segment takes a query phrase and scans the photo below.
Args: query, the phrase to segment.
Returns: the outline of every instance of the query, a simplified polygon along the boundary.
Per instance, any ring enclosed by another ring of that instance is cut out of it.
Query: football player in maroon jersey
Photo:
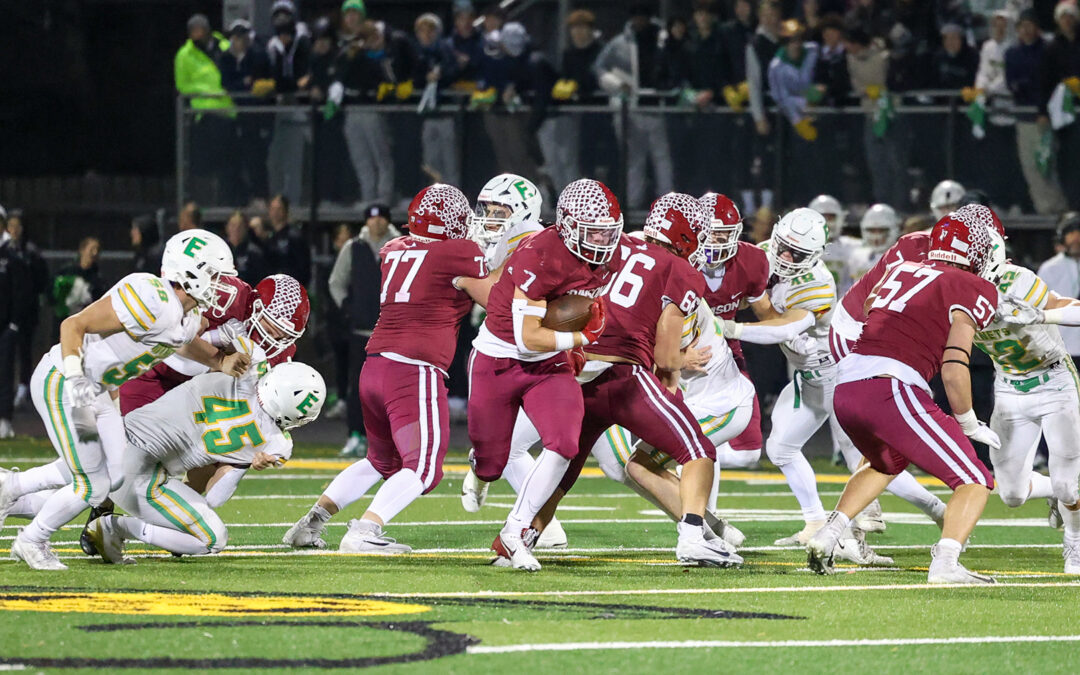
[[[624,264],[608,293],[608,324],[599,339],[584,348],[589,361],[583,372],[584,417],[576,456],[557,488],[526,481],[493,549],[516,568],[536,570],[541,567],[527,546],[515,548],[507,544],[520,538],[530,543],[551,517],[559,500],[571,488],[596,441],[612,425],[620,425],[652,446],[674,458],[683,467],[680,487],[681,509],[676,553],[680,562],[725,567],[742,563],[742,559],[715,540],[705,540],[703,519],[713,476],[715,451],[676,390],[683,364],[682,339],[684,319],[694,312],[705,286],[701,274],[687,261],[694,256],[706,234],[709,213],[693,196],[670,192],[654,201],[645,224],[645,241],[622,239]]]
[[[993,321],[999,296],[992,280],[1004,265],[1004,246],[999,234],[972,215],[954,212],[937,223],[931,232],[927,263],[903,262],[893,267],[866,300],[867,320],[852,352],[840,362],[833,405],[839,423],[869,463],[853,474],[828,522],[807,544],[809,567],[822,574],[832,571],[833,547],[850,520],[884,490],[897,474],[912,463],[945,482],[954,492],[945,513],[941,540],[933,547],[928,579],[931,583],[992,583],[994,579],[968,571],[957,558],[981,514],[994,483],[991,473],[976,455],[971,440],[999,447],[998,436],[976,417],[972,407],[969,361],[974,334]],[[927,382],[940,371],[953,415],[948,416],[933,402]]]
[[[605,328],[605,307],[601,296],[623,263],[618,249],[624,220],[617,199],[607,186],[592,179],[581,179],[566,186],[557,203],[555,226],[534,234],[512,254],[490,294],[486,315],[470,358],[469,434],[474,447],[473,468],[479,480],[490,482],[500,477],[509,455],[512,433],[520,406],[539,431],[543,448],[524,482],[522,494],[542,495],[534,508],[539,509],[555,489],[577,451],[583,411],[581,387],[577,383],[568,350],[594,343]],[[540,326],[548,302],[571,292],[595,298],[588,323],[581,332],[558,332]],[[508,550],[533,558],[521,536],[528,527],[528,520],[523,528],[507,528],[502,540]]]
[[[450,434],[445,378],[453,358],[460,324],[475,302],[486,303],[489,285],[483,252],[468,235],[467,219],[471,210],[467,198],[455,187],[439,183],[420,190],[408,207],[408,235],[391,240],[380,251],[382,281],[379,317],[367,347],[368,356],[360,375],[360,393],[369,442],[368,455],[336,476],[311,510],[289,529],[282,541],[295,547],[326,547],[321,535],[328,518],[363,496],[380,479],[385,480],[362,518],[351,521],[340,546],[340,551],[388,554],[407,553],[412,549],[384,535],[381,528],[423,493],[431,491],[440,482]]]

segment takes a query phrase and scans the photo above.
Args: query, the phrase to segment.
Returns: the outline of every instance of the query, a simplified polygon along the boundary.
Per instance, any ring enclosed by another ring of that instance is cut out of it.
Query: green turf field
[[[731,473],[722,485],[724,513],[748,535],[744,568],[732,570],[685,568],[674,562],[675,526],[630,492],[602,477],[583,477],[560,512],[571,548],[538,555],[545,568],[535,575],[490,567],[487,549],[513,499],[506,484],[497,484],[480,514],[465,514],[458,499],[460,458],[450,458],[442,486],[403,512],[387,532],[416,549],[413,555],[392,558],[289,551],[279,542],[287,526],[304,513],[341,465],[328,449],[299,446],[288,467],[249,476],[220,512],[230,529],[229,549],[217,557],[176,559],[142,547],[128,547],[139,559],[134,566],[108,566],[80,554],[76,529],[64,529],[54,538],[69,572],[33,572],[20,563],[0,561],[0,670],[129,670],[244,671],[377,668],[397,672],[489,672],[493,671],[658,672],[789,669],[793,672],[1074,672],[1080,648],[1080,630],[1072,626],[1080,599],[1080,582],[1062,575],[1061,534],[1045,526],[1045,502],[1008,511],[995,494],[963,560],[970,567],[996,576],[997,587],[937,588],[924,585],[930,545],[939,538],[934,524],[894,497],[883,498],[889,531],[871,538],[876,550],[897,560],[890,569],[847,569],[833,577],[819,577],[806,570],[803,551],[771,547],[772,541],[802,527],[796,503],[776,470]],[[43,442],[0,442],[0,466],[28,467],[56,456]],[[827,508],[835,504],[844,480],[819,464],[822,496]],[[349,518],[361,515],[366,499],[334,518],[327,539],[335,547]],[[19,520],[10,519],[0,536],[0,549],[6,555]]]

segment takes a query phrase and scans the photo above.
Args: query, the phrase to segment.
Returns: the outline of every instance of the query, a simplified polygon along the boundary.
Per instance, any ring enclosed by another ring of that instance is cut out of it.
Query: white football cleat
[[[805,547],[811,537],[819,531],[824,526],[826,521],[811,521],[807,522],[802,530],[790,536],[779,539],[774,542],[774,546],[796,546]]]
[[[1080,545],[1075,544],[1071,546],[1066,545],[1063,549],[1064,565],[1064,573],[1071,575],[1080,575]]]
[[[875,499],[861,512],[857,514],[854,520],[857,527],[865,532],[870,533],[884,532],[886,529],[886,524],[883,518],[883,512],[879,501]]]
[[[827,575],[835,573],[834,562],[834,552],[838,541],[819,537],[814,536],[806,543],[807,559],[807,564],[810,569],[817,574],[822,575]]]
[[[470,467],[463,481],[461,497],[462,505],[465,511],[472,513],[478,512],[486,500],[489,483],[482,481],[476,476],[475,469],[475,450],[471,448],[468,458]]]
[[[557,519],[553,518],[550,522],[540,534],[536,542],[536,548],[545,549],[557,549],[566,548],[568,544],[567,536],[561,524]]]
[[[339,551],[345,553],[362,553],[384,555],[394,555],[410,553],[413,549],[406,545],[397,543],[396,540],[383,534],[381,526],[371,521],[359,519],[353,519],[348,524],[348,529],[339,546]]]
[[[11,483],[11,477],[18,470],[12,470],[0,468],[0,528],[2,528],[6,519],[17,500],[13,494],[13,487]]]
[[[334,404],[327,409],[323,411],[322,416],[328,419],[336,419],[344,417],[347,411],[347,405],[344,399],[338,399]]]
[[[1062,529],[1064,524],[1060,511],[1059,501],[1054,497],[1049,497],[1047,500],[1049,506],[1048,521],[1048,525],[1054,529]],[[0,508],[2,508],[2,502],[0,502]],[[0,520],[0,525],[2,525],[2,520]]]
[[[727,520],[707,510],[704,518],[706,525],[710,530],[736,549],[745,543],[745,534]]]
[[[7,419],[0,419],[0,439],[9,439],[15,436],[11,421]]]
[[[310,510],[289,529],[283,537],[282,542],[294,548],[307,548],[324,549],[328,546],[322,536],[325,525],[326,524],[314,518]]]
[[[12,543],[10,554],[12,558],[26,562],[31,569],[38,570],[60,571],[69,569],[58,558],[47,541],[38,543],[22,540],[21,533]]]
[[[703,528],[690,525],[679,521],[677,528],[679,535],[676,550],[676,558],[681,564],[725,568],[744,564],[744,559],[732,550],[730,545],[721,538],[710,540],[704,539]]]
[[[531,551],[538,537],[537,531],[531,527],[517,533],[507,525],[502,530],[493,543],[492,548],[498,555],[497,559],[492,564],[499,567],[510,567],[527,571],[539,571],[542,567]],[[509,560],[509,565],[504,563],[500,564],[499,559]]]
[[[367,448],[367,442],[366,438],[358,434],[354,434],[349,437],[339,452],[339,457],[348,458],[360,458],[366,456]]]
[[[853,524],[839,539],[833,552],[834,557],[861,565],[890,565],[894,563],[894,558],[877,554],[866,542],[866,536],[864,531]]]
[[[87,532],[93,542],[97,552],[107,564],[134,564],[135,560],[124,556],[124,538],[116,531],[115,522],[116,516],[106,515],[91,521],[87,526]]]
[[[991,577],[975,573],[969,570],[956,560],[937,557],[937,544],[931,548],[932,559],[928,574],[928,583],[935,584],[995,584],[996,580]]]

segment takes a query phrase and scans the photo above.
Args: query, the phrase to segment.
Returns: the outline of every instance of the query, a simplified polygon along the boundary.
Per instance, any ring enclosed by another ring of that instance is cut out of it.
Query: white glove
[[[1000,449],[1001,443],[997,434],[984,423],[978,420],[973,410],[970,410],[965,413],[954,416],[957,421],[960,425],[962,430],[971,440],[988,445],[992,449]]]
[[[248,331],[246,325],[238,319],[232,318],[218,328],[221,338],[222,344],[230,344],[234,342],[237,337],[248,337]]]
[[[723,320],[723,334],[726,339],[739,339],[741,336],[743,328],[743,324],[737,322],[732,320]]]
[[[818,351],[818,340],[804,333],[799,335],[785,343],[788,348],[793,352],[800,355],[807,355],[812,354]]]
[[[1045,322],[1045,314],[1043,310],[1032,306],[1010,297],[1004,297],[999,304],[997,312],[999,319],[1008,325],[1023,326]]]
[[[342,83],[338,81],[334,81],[330,86],[328,90],[328,100],[336,105],[340,106],[343,100],[344,92],[344,88]]]
[[[97,396],[97,392],[92,382],[83,374],[68,375],[65,379],[65,387],[69,400],[74,408],[86,407],[92,405]]]

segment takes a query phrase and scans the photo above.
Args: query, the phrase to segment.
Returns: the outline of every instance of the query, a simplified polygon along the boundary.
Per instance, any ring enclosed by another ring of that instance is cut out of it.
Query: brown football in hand
[[[581,331],[587,324],[590,317],[590,308],[595,300],[584,295],[568,294],[548,302],[545,315],[542,320],[541,325],[546,328],[557,331]]]

